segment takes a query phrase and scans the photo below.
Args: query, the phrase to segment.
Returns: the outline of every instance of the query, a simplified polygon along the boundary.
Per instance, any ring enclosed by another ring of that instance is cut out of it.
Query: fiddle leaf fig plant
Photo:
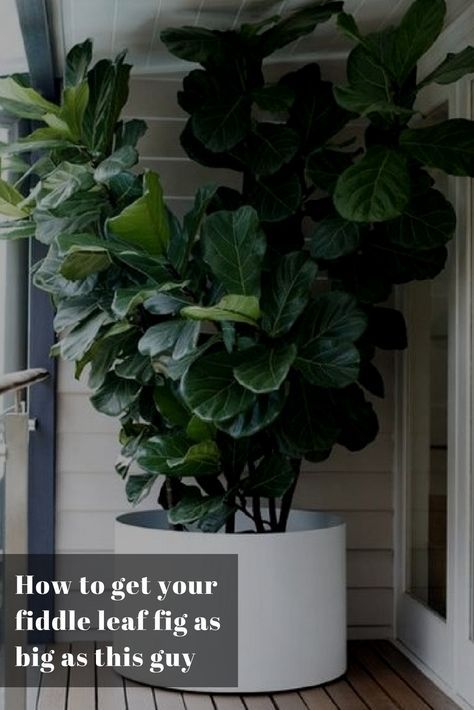
[[[52,296],[59,339],[52,352],[75,363],[77,377],[87,373],[94,408],[121,421],[121,455],[116,466],[133,504],[155,489],[173,527],[206,531],[234,530],[236,512],[245,515],[257,532],[285,530],[302,460],[323,461],[337,443],[353,451],[364,448],[378,433],[377,417],[366,393],[383,397],[383,380],[372,362],[377,348],[404,348],[407,340],[402,314],[381,304],[396,283],[433,277],[442,269],[455,224],[454,209],[436,189],[428,168],[435,167],[456,175],[474,174],[474,128],[470,121],[451,120],[429,127],[418,126],[415,97],[427,81],[449,82],[474,69],[471,48],[450,56],[427,78],[417,76],[416,63],[441,31],[445,9],[442,0],[416,0],[398,27],[364,37],[339,2],[317,2],[282,18],[274,16],[227,32],[195,27],[166,30],[161,38],[176,57],[202,65],[185,77],[178,101],[189,116],[181,142],[191,158],[209,167],[229,168],[242,174],[240,191],[212,184],[199,188],[192,208],[180,222],[167,206],[158,174],[139,170],[137,145],[147,126],[140,120],[122,121],[120,115],[128,95],[129,68],[123,55],[93,65],[90,40],[73,48],[67,58],[61,103],[48,102],[18,77],[0,79],[0,104],[9,112],[44,123],[27,137],[0,149],[18,172],[15,185],[0,181],[0,238],[34,237],[47,246],[45,258],[35,266],[34,283]],[[275,51],[305,35],[336,14],[340,29],[357,44],[349,57],[348,86],[333,88],[314,63],[268,83],[262,62]],[[362,147],[349,139],[354,117],[368,121]],[[41,153],[31,165],[23,166],[16,156]]]

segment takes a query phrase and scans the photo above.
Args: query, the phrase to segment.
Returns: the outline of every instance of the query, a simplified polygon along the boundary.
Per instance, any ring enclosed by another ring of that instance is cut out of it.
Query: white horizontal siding
[[[391,633],[393,592],[393,506],[392,497],[393,441],[393,356],[383,352],[378,359],[378,365],[384,374],[387,387],[387,398],[375,402],[380,421],[381,432],[377,440],[363,451],[355,454],[337,446],[328,462],[306,465],[296,492],[296,506],[339,512],[347,524],[349,634],[351,638],[388,637]],[[96,412],[88,402],[88,391],[85,383],[74,380],[72,368],[62,363],[59,368],[58,419],[57,552],[107,552],[112,550],[114,517],[128,509],[123,483],[113,469],[119,447],[117,440],[118,425],[116,421]],[[159,172],[172,210],[180,217],[190,208],[194,191],[199,185],[214,181],[238,188],[240,176],[231,171],[208,170],[186,160],[178,139],[186,118],[174,99],[181,82],[171,79],[162,80],[155,77],[133,79],[127,110],[128,117],[145,117],[149,124],[148,134],[141,140],[142,166]],[[157,487],[140,507],[154,507],[158,491]]]

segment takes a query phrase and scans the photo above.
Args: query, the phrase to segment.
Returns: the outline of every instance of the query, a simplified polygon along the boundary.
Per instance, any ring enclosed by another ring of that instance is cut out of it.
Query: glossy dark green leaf
[[[404,152],[410,157],[427,166],[440,169],[451,175],[464,176],[474,176],[474,123],[466,119],[450,119],[426,128],[407,129],[401,134],[400,145]]]
[[[172,424],[182,427],[187,427],[191,416],[189,410],[185,407],[177,388],[171,381],[165,380],[164,382],[155,386],[154,391],[154,402],[160,414]]]
[[[357,381],[359,373],[360,357],[358,349],[349,341],[339,340],[334,338],[318,337],[305,344],[298,352],[298,356],[295,361],[295,366],[311,384],[331,388],[340,388]]]
[[[258,180],[252,195],[252,201],[262,222],[276,222],[284,219],[290,216],[296,212],[300,206],[302,195],[301,183],[297,174],[283,175],[278,173],[268,177],[262,177]]]
[[[226,295],[218,303],[213,306],[206,307],[196,306],[187,306],[180,311],[181,316],[196,320],[226,321],[246,323],[255,327],[260,316],[260,310],[258,300],[255,296],[246,296]]]
[[[321,189],[331,193],[334,191],[338,179],[341,174],[352,165],[353,157],[350,153],[325,149],[314,151],[308,156],[306,164],[306,174],[310,182]]]
[[[198,189],[194,201],[192,209],[186,213],[183,219],[183,229],[172,230],[168,253],[169,259],[179,273],[183,273],[186,267],[195,240],[199,233],[208,208],[216,193],[218,188],[216,184],[209,184]]]
[[[95,182],[102,183],[108,182],[112,178],[119,174],[123,171],[135,165],[138,160],[138,152],[132,147],[127,145],[118,149],[98,165],[94,173]]]
[[[371,403],[367,401],[361,388],[354,384],[344,389],[334,392],[335,404],[340,431],[337,441],[351,451],[358,451],[364,448],[375,439],[379,431],[378,420]]]
[[[183,27],[181,28],[173,28],[162,31],[160,36],[162,41],[166,46],[170,52],[181,59],[202,64],[206,64],[210,60],[218,60],[223,54],[224,41],[222,33],[217,32],[199,27]]]
[[[290,88],[280,84],[270,84],[261,88],[255,89],[252,93],[252,97],[254,101],[260,109],[274,113],[284,112],[290,109],[295,97],[293,92]]]
[[[247,139],[247,155],[246,162],[249,168],[257,175],[269,175],[275,173],[285,164],[292,160],[298,150],[299,138],[296,132],[282,124],[266,123],[259,123]]]
[[[392,219],[402,214],[408,203],[410,195],[410,185],[407,162],[406,158],[400,153],[390,149],[379,147],[374,147],[369,149],[365,155],[359,162],[348,169],[339,177],[334,194],[334,203],[340,215],[349,221],[360,222],[376,222]]]
[[[208,217],[203,226],[204,257],[213,272],[229,293],[233,294],[251,296],[258,296],[260,292],[260,280],[261,266],[266,246],[265,236],[261,230],[257,213],[250,206],[245,206],[234,212],[222,211],[214,213]]]
[[[196,138],[209,150],[216,152],[222,152],[230,150],[246,136],[250,129],[251,124],[250,103],[246,96],[239,93],[221,97],[212,103],[205,104],[193,114],[191,121],[192,130]]]
[[[91,39],[86,39],[84,42],[76,45],[69,51],[66,57],[64,77],[64,84],[65,88],[75,87],[85,79],[92,57],[93,44]]]
[[[133,380],[126,380],[119,377],[113,372],[109,372],[106,376],[102,385],[92,396],[90,400],[94,407],[99,411],[110,416],[118,417],[124,413],[137,397],[141,388],[140,383]]]
[[[358,42],[364,40],[360,33],[357,26],[356,22],[354,18],[351,14],[344,12],[340,12],[337,17],[337,26],[340,31],[347,37],[352,40]]]
[[[302,68],[283,77],[279,82],[288,87],[295,93],[295,100],[289,112],[288,126],[299,134],[301,147],[308,153],[323,146],[345,126],[352,115],[337,104],[333,92],[333,85],[329,82],[321,80],[320,71],[318,64],[308,64]]]
[[[395,31],[390,53],[387,58],[388,68],[400,83],[404,82],[419,60],[433,44],[442,30],[446,13],[446,0],[414,0],[409,7],[401,22]]]
[[[290,393],[278,422],[277,433],[281,451],[295,457],[304,456],[305,452],[326,451],[334,446],[341,427],[335,422],[333,407],[331,403],[329,391],[314,386],[307,382],[301,381],[294,381],[291,386]]]
[[[154,372],[150,362],[150,359],[137,352],[128,356],[115,366],[114,370],[120,378],[136,380],[142,384],[148,384],[154,377]]]
[[[125,318],[130,311],[134,309],[155,294],[156,294],[156,289],[149,288],[145,289],[138,287],[122,288],[115,291],[112,303],[112,310],[118,318]]]
[[[326,218],[318,224],[311,238],[310,247],[311,255],[316,259],[332,260],[353,252],[358,247],[360,238],[360,229],[357,223],[352,222],[336,216]]]
[[[240,385],[235,378],[233,373],[234,359],[227,352],[207,353],[193,363],[182,379],[182,394],[187,404],[195,414],[205,421],[219,422],[231,418],[249,408],[254,401],[255,395]]]
[[[161,474],[173,477],[189,477],[214,475],[218,472],[220,456],[218,446],[212,441],[207,441],[196,443],[189,440],[180,433],[153,437],[143,443],[138,451],[137,460],[138,465],[146,471],[155,474]]]
[[[60,110],[59,106],[43,98],[40,93],[31,88],[23,86],[12,77],[0,78],[0,105],[8,112],[20,117],[34,119],[40,119],[46,114],[58,114]]]
[[[244,351],[243,361],[234,368],[234,376],[241,385],[257,394],[267,393],[279,389],[286,378],[296,356],[297,351],[295,345],[284,345],[274,348],[259,345]]]
[[[90,315],[75,326],[60,342],[60,349],[61,355],[64,359],[73,361],[80,359],[93,343],[102,327],[111,320],[104,311],[96,310]]]
[[[438,190],[430,189],[425,193],[415,197],[406,209],[403,215],[396,220],[387,222],[385,226],[388,239],[392,243],[408,249],[419,250],[431,249],[444,245],[453,237],[456,226],[456,214],[452,206]]]
[[[303,346],[316,338],[326,338],[354,342],[359,339],[366,329],[367,325],[367,317],[365,313],[359,306],[356,299],[352,295],[338,291],[332,291],[317,295],[308,306],[298,328],[297,341],[299,346]]]
[[[311,287],[314,282],[317,272],[317,267],[315,263],[308,259],[304,253],[294,252],[282,257],[277,266],[266,279],[261,304],[263,314],[262,327],[272,337],[279,337],[289,330],[303,311],[309,299]]]
[[[343,6],[343,2],[328,2],[326,1],[297,10],[275,24],[260,35],[259,50],[264,57],[272,53],[276,50],[312,32],[318,24],[325,22],[341,10]]]
[[[448,53],[444,61],[419,84],[420,88],[431,83],[444,84],[454,83],[467,74],[474,73],[474,47],[469,46],[457,53]]]
[[[148,495],[158,476],[151,474],[133,474],[127,479],[125,489],[128,502],[136,505]]]
[[[165,254],[170,238],[170,228],[162,189],[158,174],[151,172],[147,172],[144,177],[144,195],[126,207],[120,214],[107,220],[107,229],[119,238],[156,256]]]
[[[200,326],[195,322],[180,319],[178,320],[172,320],[163,322],[149,328],[138,343],[139,350],[142,354],[154,357],[164,352],[168,352],[172,353],[173,358],[179,359],[189,353],[195,348]]]
[[[227,434],[237,440],[242,440],[247,437],[251,437],[273,424],[282,411],[285,402],[286,396],[282,390],[278,390],[270,393],[257,396],[254,404],[244,411],[232,418],[222,421],[216,423],[219,430]]]
[[[145,134],[147,130],[147,125],[145,121],[141,119],[132,119],[120,124],[120,129],[116,131],[116,139],[115,146],[116,150],[126,147],[136,148],[139,141]]]
[[[293,468],[287,456],[278,453],[274,453],[265,457],[261,460],[253,473],[244,481],[243,490],[245,495],[255,495],[264,497],[277,498],[282,496],[288,489],[294,481],[295,473]]]
[[[83,280],[88,276],[108,269],[111,264],[110,256],[107,250],[101,247],[73,246],[69,250],[65,257],[61,267],[61,274],[66,278],[73,281]]]

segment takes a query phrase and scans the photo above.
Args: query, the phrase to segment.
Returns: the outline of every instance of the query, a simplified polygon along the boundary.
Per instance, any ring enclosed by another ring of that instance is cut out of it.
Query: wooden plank
[[[272,695],[273,701],[278,709],[279,710],[307,710],[306,706],[300,696],[295,692],[290,692],[286,693],[279,693]]]
[[[77,643],[72,647],[72,651],[76,654],[80,652],[87,653],[89,658],[88,664],[86,668],[70,668],[69,683],[67,705],[67,710],[83,710],[86,708],[95,708],[95,666],[93,658],[94,648],[94,643]],[[76,680],[80,677],[81,686],[75,685]],[[87,682],[87,686],[83,685]]]
[[[212,697],[216,710],[245,710],[245,707],[240,697],[236,695],[222,694],[213,694]]]
[[[377,641],[372,644],[375,649],[382,657],[387,664],[407,683],[421,695],[434,710],[458,710],[458,706],[438,688],[399,651],[389,641]]]
[[[356,643],[351,646],[350,653],[365,669],[384,690],[395,703],[407,710],[428,710],[429,706],[366,644],[360,644]]]
[[[37,703],[36,710],[51,710],[55,708],[63,710],[66,706],[68,678],[68,668],[58,668],[54,675],[54,682],[62,687],[54,687],[48,684],[53,681],[49,674],[42,674]],[[56,659],[64,652],[69,651],[69,644],[57,644],[54,646]]]
[[[359,696],[363,698],[367,706],[373,710],[396,710],[397,707],[383,690],[368,674],[359,664],[351,663],[346,676],[349,683]]]
[[[214,710],[214,706],[211,699],[209,695],[200,694],[196,693],[186,692],[182,694],[186,710]]]
[[[171,691],[159,688],[155,688],[153,689],[157,710],[186,710],[182,695],[179,691]]]
[[[300,691],[300,694],[305,704],[309,710],[333,710],[337,708],[336,704],[332,700],[322,686],[317,688],[312,688]]]
[[[125,710],[125,703],[124,680],[111,668],[98,668],[96,672],[97,694],[97,710]],[[106,643],[97,644],[98,649],[106,646]]]
[[[126,706],[127,710],[156,710],[156,707],[152,688],[145,685],[141,685],[130,680],[126,679],[125,682],[125,686]]]
[[[345,710],[365,710],[368,706],[362,701],[354,690],[345,679],[324,686],[326,691],[336,705],[336,706]]]
[[[243,695],[242,698],[246,710],[275,710],[275,706],[269,696],[265,695]]]

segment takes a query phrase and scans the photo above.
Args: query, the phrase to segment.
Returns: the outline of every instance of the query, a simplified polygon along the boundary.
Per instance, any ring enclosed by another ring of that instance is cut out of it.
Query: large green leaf
[[[156,293],[156,288],[143,288],[136,286],[138,287],[122,288],[118,289],[115,291],[112,303],[112,311],[120,318],[125,318],[130,311],[134,309]]]
[[[79,142],[81,138],[84,115],[89,101],[89,84],[86,81],[74,87],[66,88],[63,93],[63,100],[59,117],[67,126],[73,141]]]
[[[278,113],[286,111],[290,108],[295,98],[294,93],[290,88],[280,84],[269,84],[261,88],[255,89],[252,93],[252,97],[254,101],[260,109],[274,113]]]
[[[172,524],[179,524],[186,525],[197,523],[198,528],[204,532],[217,532],[224,524],[227,518],[236,510],[228,504],[223,496],[202,496],[199,489],[195,487],[188,486],[185,494],[179,502],[168,512],[169,520]]]
[[[98,165],[94,173],[95,182],[102,183],[108,182],[112,178],[119,174],[123,171],[134,166],[138,159],[138,154],[135,148],[129,145],[125,145],[117,150]]]
[[[187,427],[190,419],[190,413],[184,405],[181,397],[178,392],[175,384],[169,380],[165,380],[162,384],[157,384],[154,390],[153,396],[156,407],[160,414],[172,424],[182,427]]]
[[[253,405],[244,411],[232,418],[224,421],[218,421],[216,424],[219,430],[238,440],[244,439],[247,437],[251,437],[270,426],[277,418],[281,412],[285,402],[286,396],[282,389],[268,394],[258,395]]]
[[[346,388],[333,393],[335,409],[340,429],[337,442],[352,451],[358,451],[364,448],[375,439],[379,430],[377,417],[371,403],[367,401],[361,388],[354,384]]]
[[[199,323],[180,319],[181,320],[172,320],[157,324],[148,329],[139,342],[138,346],[141,353],[150,357],[154,357],[168,351],[172,353],[173,358],[178,359],[188,354],[195,348],[200,326]]]
[[[108,252],[105,248],[97,246],[86,247],[77,245],[71,247],[65,256],[61,268],[61,273],[67,280],[78,281],[84,279],[88,276],[99,272],[108,269],[112,263]]]
[[[409,205],[402,216],[395,220],[387,222],[385,226],[387,235],[391,243],[408,249],[419,250],[432,249],[446,244],[454,234],[456,226],[456,214],[452,206],[438,190],[430,189],[424,194],[416,196]]]
[[[422,81],[419,85],[420,88],[431,83],[444,84],[454,83],[467,74],[474,73],[474,47],[469,46],[457,53],[448,53],[444,61]]]
[[[45,150],[51,150],[74,147],[70,140],[66,139],[54,129],[49,127],[45,127],[36,130],[28,136],[15,142],[9,143],[0,147],[0,155],[20,154],[27,152],[37,152]]]
[[[0,105],[7,111],[23,118],[40,119],[46,114],[58,114],[60,110],[59,106],[46,100],[35,90],[21,85],[11,77],[7,77],[0,79]]]
[[[263,458],[259,463],[255,471],[243,483],[243,490],[245,495],[255,495],[265,497],[280,497],[286,492],[293,482],[295,475],[294,470],[287,456],[277,453],[273,453]]]
[[[222,211],[214,213],[207,218],[203,226],[204,257],[213,272],[229,293],[250,296],[258,296],[260,292],[260,282],[261,266],[266,246],[265,236],[261,230],[257,213],[250,206],[245,206],[234,212]]]
[[[282,85],[289,87],[295,94],[295,100],[289,112],[288,126],[295,130],[299,134],[301,146],[307,154],[314,150],[323,146],[346,125],[352,115],[337,104],[333,94],[333,83],[321,80],[320,71],[318,64],[309,64],[298,70],[284,76],[281,80]]]
[[[336,441],[340,428],[335,419],[329,391],[314,386],[306,382],[297,380],[292,383],[289,396],[277,424],[277,433],[281,450],[295,457],[301,456],[310,452],[330,450]]]
[[[108,230],[124,241],[128,242],[143,249],[153,255],[160,255],[165,253],[170,239],[170,230],[167,212],[163,197],[163,193],[158,174],[151,172],[147,172],[144,177],[144,195],[126,207],[118,216],[111,218],[106,222]]]
[[[202,64],[206,64],[210,60],[218,61],[222,57],[224,46],[224,36],[222,33],[199,27],[182,27],[180,28],[173,28],[162,31],[160,36],[162,41],[167,47],[170,52],[181,59]]]
[[[395,30],[390,52],[386,58],[387,63],[390,70],[400,83],[404,82],[419,60],[427,51],[438,37],[443,27],[446,11],[446,0],[415,0],[410,6],[399,26]]]
[[[32,220],[13,220],[9,219],[8,221],[0,222],[0,240],[11,240],[34,237],[35,235],[35,226]]]
[[[305,308],[309,298],[311,287],[314,282],[317,272],[317,267],[315,263],[309,260],[305,254],[300,252],[293,252],[282,257],[276,269],[271,272],[265,285],[261,305],[263,314],[262,325],[265,331],[272,337],[279,337],[288,331]]]
[[[71,163],[67,162],[63,162],[49,174],[46,178],[42,180],[42,188],[37,203],[39,210],[52,210],[58,207],[62,203],[68,200],[75,193],[88,190],[95,185],[92,172],[88,166]]]
[[[124,413],[137,397],[141,388],[140,383],[132,380],[126,380],[119,377],[113,372],[108,372],[102,385],[92,396],[90,400],[94,407],[99,411],[110,416],[117,417]]]
[[[128,477],[125,488],[128,502],[134,505],[138,504],[142,500],[149,494],[151,489],[158,476],[150,474],[143,474],[139,475],[135,474]]]
[[[306,174],[310,182],[316,186],[330,193],[333,193],[339,176],[348,168],[352,165],[353,159],[352,154],[343,152],[326,149],[319,149],[308,156],[306,164]]]
[[[278,49],[285,46],[303,36],[312,32],[318,24],[325,22],[335,14],[342,10],[343,2],[330,2],[323,0],[322,1],[294,12],[268,29],[260,35],[258,48],[263,57],[268,56]]]
[[[367,325],[367,317],[364,311],[359,308],[357,301],[352,295],[339,291],[331,291],[316,296],[309,305],[299,325],[297,336],[298,345],[302,346],[317,338],[328,338],[346,341],[354,342],[360,338],[366,329]]]
[[[319,259],[332,260],[353,252],[358,247],[360,238],[360,229],[357,223],[352,222],[336,216],[337,217],[328,217],[320,222],[317,226],[311,239],[310,248],[311,254],[314,258]]]
[[[474,176],[474,122],[464,119],[450,119],[435,125],[424,128],[408,129],[401,134],[400,141],[400,146],[409,156],[430,167],[438,168],[451,175]]]
[[[286,378],[296,356],[297,351],[295,345],[284,345],[273,348],[259,345],[244,351],[242,362],[234,368],[234,376],[241,385],[257,394],[267,393],[279,389]]]
[[[384,117],[394,120],[399,118],[408,121],[415,112],[411,109],[395,105],[391,100],[377,95],[374,89],[369,85],[354,87],[349,86],[335,87],[334,92],[335,97],[339,105],[348,111],[360,114],[362,116],[370,114],[378,114]]]
[[[395,150],[379,147],[374,147],[369,149],[363,158],[356,164],[345,171],[338,180],[334,196],[334,203],[340,215],[348,220],[356,222],[376,222],[392,219],[402,214],[409,201],[410,193],[410,183],[406,158]]]
[[[360,361],[360,355],[358,349],[349,341],[323,337],[311,340],[298,351],[298,356],[295,361],[295,366],[311,384],[329,388],[341,388],[358,380]]]
[[[197,306],[187,306],[180,311],[181,315],[187,318],[198,320],[224,321],[241,322],[255,326],[260,316],[260,310],[258,300],[255,296],[248,296],[226,295],[216,305],[207,307]]]
[[[183,216],[183,228],[172,231],[168,253],[169,258],[178,273],[182,273],[186,268],[189,257],[195,240],[200,230],[208,208],[217,191],[218,187],[216,184],[209,184],[198,189],[194,201],[193,208]]]
[[[249,137],[247,143],[246,163],[256,175],[269,175],[276,172],[293,158],[298,150],[299,140],[298,133],[282,124],[268,123],[259,123]]]
[[[193,114],[191,121],[192,130],[196,138],[209,150],[216,152],[222,152],[230,150],[246,136],[250,129],[251,124],[250,103],[248,98],[244,95],[239,93],[218,97],[212,103],[205,104]]]
[[[244,388],[235,380],[233,370],[235,363],[234,358],[223,351],[204,355],[192,364],[182,379],[182,393],[186,402],[193,412],[206,421],[219,422],[231,418],[249,408],[254,400],[254,394]]]
[[[297,174],[292,174],[288,175],[278,173],[272,176],[259,178],[253,191],[252,198],[253,203],[258,212],[260,219],[265,222],[276,222],[284,219],[290,216],[296,212],[300,205],[302,197],[301,181]]]
[[[43,206],[36,208],[33,213],[34,221],[36,225],[36,238],[46,244],[50,244],[62,234],[81,234],[87,230],[91,231],[98,224],[104,204],[102,194],[88,191],[74,193],[66,202],[53,209],[47,209]]]
[[[86,39],[83,43],[75,45],[68,53],[66,57],[64,77],[64,84],[65,88],[74,87],[82,83],[85,78],[92,59],[92,53],[93,47],[91,39]]]
[[[78,360],[87,352],[96,339],[102,327],[110,321],[109,316],[103,311],[95,310],[92,314],[83,320],[70,331],[60,342],[60,349],[61,355],[64,359],[73,361]]]
[[[22,194],[6,181],[0,179],[0,215],[1,215],[9,219],[16,220],[24,218],[28,216],[29,210],[21,206],[21,203],[24,199]]]
[[[139,466],[150,473],[157,475],[159,474],[176,477],[181,477],[213,475],[218,472],[220,455],[217,445],[212,441],[207,441],[196,443],[187,439],[182,433],[151,437],[140,446],[137,457],[137,462]]]

